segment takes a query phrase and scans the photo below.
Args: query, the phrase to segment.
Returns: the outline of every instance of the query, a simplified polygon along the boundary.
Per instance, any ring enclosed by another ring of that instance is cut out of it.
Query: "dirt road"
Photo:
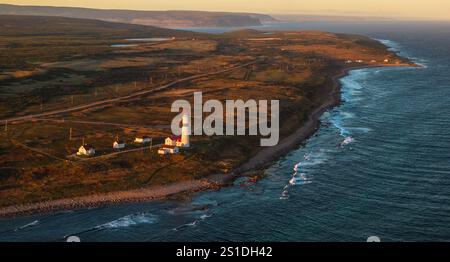
[[[149,90],[144,90],[136,92],[131,94],[118,97],[110,99],[98,101],[87,104],[80,105],[63,109],[56,110],[40,113],[27,115],[23,116],[0,120],[0,124],[11,123],[17,121],[23,121],[55,115],[88,109],[90,108],[121,101],[161,91],[172,87],[180,83],[181,83],[201,78],[215,75],[228,72],[237,69],[251,65],[256,63],[258,61],[254,61],[246,63],[218,71],[210,73],[205,73],[184,78],[180,79],[159,87]]]

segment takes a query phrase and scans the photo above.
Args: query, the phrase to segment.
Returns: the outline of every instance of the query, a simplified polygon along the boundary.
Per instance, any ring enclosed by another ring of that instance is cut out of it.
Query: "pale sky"
[[[217,11],[231,11],[254,12],[272,14],[293,14],[297,13],[325,15],[347,15],[370,16],[397,18],[412,18],[442,20],[450,20],[450,0],[162,0],[54,0],[14,0],[6,1],[0,0],[0,3],[6,3],[24,5],[74,6],[77,7],[85,7],[109,9],[155,10],[194,10]]]

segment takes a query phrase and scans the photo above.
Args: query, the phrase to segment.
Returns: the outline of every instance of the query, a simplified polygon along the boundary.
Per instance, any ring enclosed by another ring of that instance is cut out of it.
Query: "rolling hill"
[[[174,28],[175,27],[210,27],[221,26],[225,27],[232,26],[257,26],[263,23],[277,21],[270,16],[261,14],[243,13],[215,12],[193,11],[146,11],[124,10],[114,10],[64,7],[36,6],[20,6],[16,5],[0,4],[0,15],[24,15],[47,16],[55,16],[75,18],[94,19],[116,22]]]
[[[69,18],[63,17],[41,16],[13,15],[0,15],[0,36],[44,36],[58,35],[63,36],[65,35],[90,36],[106,38],[149,37],[189,37],[198,36],[202,34],[181,30],[169,29],[150,26],[111,22],[89,19]]]

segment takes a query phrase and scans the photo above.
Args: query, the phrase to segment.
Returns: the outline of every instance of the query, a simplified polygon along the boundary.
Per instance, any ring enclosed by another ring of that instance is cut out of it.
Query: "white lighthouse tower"
[[[190,136],[190,118],[188,114],[184,114],[182,118],[182,131],[181,142],[184,148],[185,147],[190,147],[189,134]]]

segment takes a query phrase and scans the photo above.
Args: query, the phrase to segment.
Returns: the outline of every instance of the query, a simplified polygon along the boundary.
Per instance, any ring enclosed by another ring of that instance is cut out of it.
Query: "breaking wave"
[[[124,228],[132,226],[136,226],[142,224],[155,224],[158,220],[157,216],[145,212],[140,213],[131,214],[103,224],[90,228],[86,230],[64,236],[63,238],[65,239],[70,236],[75,235],[77,236],[91,232],[99,231],[103,230],[112,229]]]
[[[185,228],[194,227],[198,225],[201,222],[213,216],[213,214],[211,213],[205,213],[207,214],[202,214],[199,218],[191,222],[184,224],[181,225],[177,227],[172,229],[172,231],[177,231],[181,230]]]
[[[301,186],[306,185],[312,183],[312,181],[313,177],[308,175],[303,171],[305,171],[304,166],[309,162],[309,166],[314,165],[320,163],[322,163],[323,159],[317,161],[317,159],[316,155],[306,154],[304,156],[304,162],[300,162],[294,165],[293,170],[294,172],[291,177],[288,183],[284,187],[280,197],[278,197],[282,200],[288,199],[289,197],[289,188],[293,186]]]
[[[107,223],[94,227],[97,229],[120,228],[121,228],[142,224],[153,224],[157,222],[157,217],[149,213],[139,213],[137,214],[133,214],[125,216]]]
[[[40,221],[38,220],[36,220],[34,221],[19,227],[13,230],[16,231],[22,230],[24,229],[35,226],[40,224]]]
[[[426,59],[415,57],[410,54],[406,51],[405,50],[400,43],[391,40],[383,39],[374,39],[376,40],[387,46],[388,46],[388,50],[399,54],[400,56],[407,57],[415,63],[425,68],[427,68],[428,62]]]

